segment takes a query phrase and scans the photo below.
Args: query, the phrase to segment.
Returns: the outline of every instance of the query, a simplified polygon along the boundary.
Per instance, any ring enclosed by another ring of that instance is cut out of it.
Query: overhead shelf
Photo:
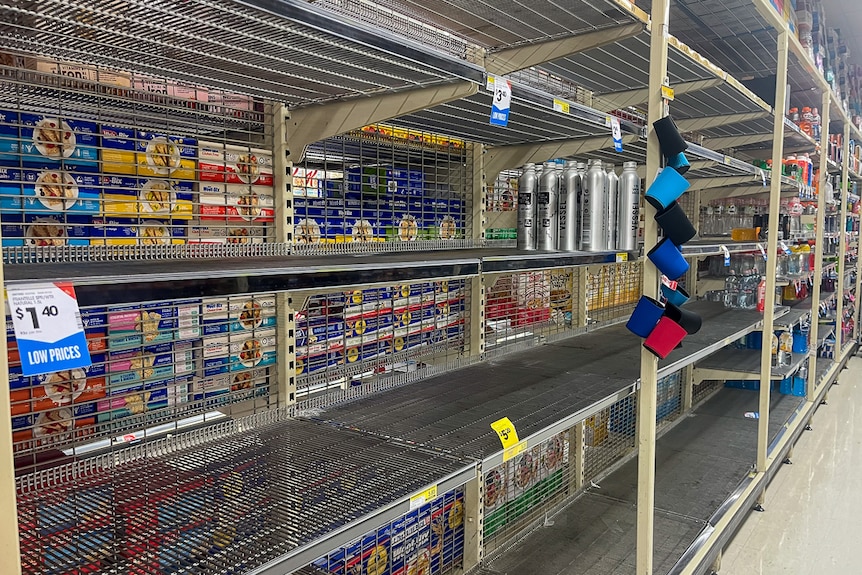
[[[84,61],[114,69],[132,71],[230,90],[298,105],[324,100],[360,96],[463,80],[482,81],[482,73],[479,67],[409,39],[342,18],[300,0],[234,0],[217,4],[204,0],[181,2],[145,2],[141,0],[101,5],[98,11],[88,2],[51,0],[33,6],[16,3],[0,5],[0,37],[5,49],[43,55],[67,61]]]
[[[515,353],[422,381],[422,385],[412,385],[326,410],[321,417],[329,421],[386,437],[395,437],[414,444],[484,460],[487,466],[502,462],[503,453],[498,438],[491,432],[490,423],[506,416],[513,422],[521,438],[534,445],[611,405],[634,392],[637,385],[642,341],[619,324],[522,352]],[[757,312],[726,309],[718,303],[694,302],[685,307],[703,316],[703,327],[699,333],[686,338],[682,347],[660,362],[659,376],[668,375],[709,355],[761,326],[763,317]]]
[[[618,252],[527,252],[510,249],[477,249],[345,255],[245,257],[145,261],[67,262],[7,265],[5,269],[6,283],[11,286],[35,282],[66,281],[74,283],[80,305],[109,305],[150,300],[155,289],[165,300],[244,293],[265,293],[275,291],[289,291],[425,281],[447,278],[476,276],[480,273],[502,273],[614,262],[637,257],[636,253]]]
[[[183,526],[219,524],[226,534],[205,561],[186,566],[184,572],[195,575],[210,573],[214,565],[223,571],[267,575],[290,573],[307,565],[333,549],[349,544],[412,510],[411,497],[435,486],[441,494],[465,484],[477,476],[475,463],[361,433],[308,421],[287,419],[270,413],[264,416],[252,416],[188,434],[180,434],[140,446],[117,450],[105,458],[78,461],[18,478],[20,514],[26,517],[29,509],[50,507],[64,512],[38,516],[41,528],[47,531],[65,528],[71,516],[86,515],[88,523],[98,521],[119,532],[139,513],[160,514],[161,525],[169,521],[158,502],[163,491],[172,494],[172,509],[182,517]],[[135,542],[146,549],[156,524],[142,519],[129,548],[105,551],[102,538],[77,538],[76,555],[101,558],[107,553],[117,573],[135,572],[146,558],[137,556]],[[40,546],[24,547],[23,563],[38,564],[42,559]],[[97,495],[110,492],[110,506],[99,507]],[[64,489],[71,484],[78,495],[67,495]]]

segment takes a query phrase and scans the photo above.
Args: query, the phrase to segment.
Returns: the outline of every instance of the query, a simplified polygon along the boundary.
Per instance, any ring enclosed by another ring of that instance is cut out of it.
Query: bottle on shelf
[[[554,162],[545,162],[542,173],[539,179],[538,191],[536,197],[537,214],[536,223],[536,249],[546,251],[552,251],[557,249],[558,237],[558,218],[557,211],[558,207],[559,173],[558,165]]]
[[[619,184],[619,201],[617,211],[617,222],[618,234],[617,249],[631,251],[636,249],[640,217],[639,211],[640,203],[640,192],[641,182],[637,170],[637,162],[624,162]]]
[[[788,367],[792,364],[792,334],[788,329],[781,332],[779,339],[779,363],[781,366]]]
[[[794,124],[799,125],[800,119],[799,112],[798,108],[794,107],[789,109],[789,118]]]
[[[817,107],[812,108],[812,136],[816,141],[820,141],[821,137],[821,122],[822,120]]]
[[[536,241],[537,237],[536,230],[536,168],[534,164],[528,164],[523,167],[522,174],[519,180],[518,197],[517,242],[518,249],[531,251],[536,249]]]
[[[807,107],[802,107],[802,110],[799,125],[801,131],[810,136],[812,136],[812,121],[813,117],[812,113],[811,108]]]
[[[607,223],[605,216],[604,202],[607,194],[607,174],[603,168],[603,162],[599,160],[592,160],[583,181],[581,208],[581,240],[580,249],[584,251],[603,251],[605,243],[605,227]]]
[[[607,195],[605,199],[606,224],[605,231],[605,249],[610,250],[616,249],[617,243],[617,213],[619,197],[619,176],[616,174],[614,165],[609,163],[604,166],[607,171]]]
[[[778,367],[778,354],[779,342],[778,338],[774,332],[771,339],[771,367]]]
[[[565,251],[577,251],[577,244],[579,199],[581,192],[581,178],[575,161],[568,161],[560,178],[559,207],[558,211],[559,223],[559,249]]]

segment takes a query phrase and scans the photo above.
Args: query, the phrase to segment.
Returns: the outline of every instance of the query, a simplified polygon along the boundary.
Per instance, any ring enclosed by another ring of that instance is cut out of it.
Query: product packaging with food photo
[[[61,165],[74,169],[93,171],[98,170],[99,160],[99,132],[96,123],[49,115],[40,115],[10,111],[0,111],[0,162],[15,165],[21,164],[41,168],[55,168]]]

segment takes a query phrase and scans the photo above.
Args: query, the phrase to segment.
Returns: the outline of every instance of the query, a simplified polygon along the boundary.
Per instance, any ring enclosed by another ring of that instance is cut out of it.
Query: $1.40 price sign
[[[7,296],[22,365],[23,375],[29,376],[89,366],[91,362],[74,288],[71,283],[45,283],[7,288]]]

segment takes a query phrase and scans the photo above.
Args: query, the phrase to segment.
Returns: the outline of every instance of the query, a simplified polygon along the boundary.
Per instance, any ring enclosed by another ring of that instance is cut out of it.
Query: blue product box
[[[205,336],[230,332],[230,308],[228,298],[203,299],[201,306],[201,320],[202,334]]]
[[[276,351],[277,341],[275,329],[249,331],[231,334],[230,339],[230,371],[237,371],[246,369],[267,367],[276,363]]]
[[[75,166],[81,169],[96,171],[99,165],[99,131],[96,123],[59,117],[21,113],[19,117],[20,125],[20,139],[17,145],[13,143],[10,149],[1,152],[21,153],[22,165],[40,167]]]
[[[230,342],[228,334],[220,334],[215,336],[205,337],[202,341],[202,349],[201,353],[203,372],[203,377],[208,377],[228,372],[229,370]]]
[[[7,165],[20,166],[21,164],[20,145],[20,118],[18,112],[12,111],[0,110],[0,162]]]
[[[101,176],[94,174],[47,169],[39,171],[23,170],[22,177],[23,210],[28,213],[100,214],[101,208]]]
[[[97,422],[103,423],[136,415],[148,411],[168,407],[169,390],[167,384],[172,380],[150,383],[147,389],[137,386],[126,387],[118,392],[122,394],[116,397],[110,397],[98,402]]]
[[[344,324],[346,337],[354,337],[372,334],[391,328],[393,324],[393,316],[387,311],[380,313],[372,313],[359,316],[346,317]]]
[[[231,320],[230,327],[231,332],[243,332],[261,329],[274,328],[276,324],[276,296],[259,296],[252,298],[231,297],[229,304],[229,311]]]
[[[20,215],[23,208],[22,190],[23,184],[23,172],[20,168],[0,167],[0,213],[8,214]]]
[[[21,214],[15,215],[3,215],[0,219],[0,233],[2,233],[2,246],[7,247],[24,246],[24,232],[23,219]]]
[[[55,216],[47,214],[28,214],[24,216],[23,237],[23,245],[36,246],[89,245],[93,227],[91,218],[87,216],[76,216],[59,214]],[[17,231],[10,229],[10,233]]]
[[[177,179],[194,180],[196,175],[195,170],[198,153],[197,149],[198,145],[197,139],[142,131],[138,131],[135,148],[138,174],[147,177],[168,177]],[[167,154],[162,154],[161,147],[167,150]]]
[[[214,375],[196,379],[192,384],[192,392],[191,396],[193,401],[197,401],[224,396],[230,391],[230,376],[226,371]],[[221,398],[225,400],[228,398]],[[225,403],[223,401],[218,403]]]
[[[345,360],[348,365],[359,361],[363,361],[375,358],[386,352],[385,343],[382,348],[380,342],[374,341],[373,342],[347,347],[344,353]]]

